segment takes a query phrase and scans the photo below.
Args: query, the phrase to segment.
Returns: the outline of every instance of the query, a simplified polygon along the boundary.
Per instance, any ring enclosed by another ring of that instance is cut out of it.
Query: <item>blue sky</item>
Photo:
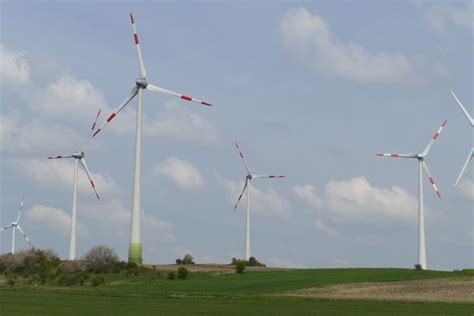
[[[457,189],[453,184],[472,144],[472,130],[448,92],[452,89],[472,113],[473,99],[473,2],[404,1],[380,3],[369,1],[347,2],[200,2],[196,1],[123,3],[96,2],[2,2],[1,41],[2,48],[0,129],[1,177],[0,223],[7,224],[14,217],[21,194],[25,194],[24,228],[36,246],[55,249],[63,258],[68,254],[73,165],[71,161],[47,161],[47,155],[66,154],[79,148],[99,106],[104,110],[100,122],[123,100],[139,75],[128,13],[134,13],[149,82],[214,103],[215,107],[209,108],[144,91],[143,187],[142,191],[144,262],[168,263],[190,251],[198,262],[227,262],[244,254],[244,209],[231,210],[243,185],[244,171],[233,144],[237,140],[253,172],[287,175],[283,180],[254,182],[252,205],[252,254],[269,265],[302,267],[379,266],[412,267],[417,257],[417,167],[415,161],[375,157],[375,152],[421,152],[444,119],[449,122],[426,160],[444,197],[439,201],[425,178],[426,230],[428,268],[449,269],[473,266],[473,188],[472,169]],[[112,245],[124,260],[127,256],[132,189],[136,100],[132,103],[92,142],[86,155],[89,169],[93,172],[102,201],[98,203],[81,170],[78,205],[78,255],[97,244]],[[1,251],[10,249],[10,233],[0,234]]]

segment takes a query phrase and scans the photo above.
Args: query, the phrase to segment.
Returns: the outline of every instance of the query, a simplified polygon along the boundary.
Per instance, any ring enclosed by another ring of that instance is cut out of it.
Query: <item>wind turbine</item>
[[[408,158],[414,158],[418,160],[418,164],[419,168],[418,173],[419,190],[418,213],[418,219],[419,229],[418,240],[419,244],[418,253],[418,266],[422,269],[426,269],[426,254],[425,241],[424,218],[423,189],[423,185],[422,176],[423,170],[425,171],[431,184],[439,198],[441,198],[441,195],[425,161],[425,159],[435,141],[437,140],[447,121],[445,121],[437,131],[422,153],[418,154],[412,153],[407,154],[389,153],[376,153],[377,156],[391,157]]]
[[[284,178],[284,176],[264,175],[253,175],[250,171],[242,153],[237,143],[235,143],[237,150],[238,150],[246,172],[245,177],[245,183],[242,191],[234,207],[234,211],[236,209],[246,189],[247,200],[246,203],[246,218],[245,239],[245,260],[248,261],[250,257],[250,182],[255,179],[269,178],[271,179],[280,178]]]
[[[18,229],[26,241],[31,247],[32,245],[29,239],[26,234],[22,229],[19,224],[21,216],[23,204],[24,204],[24,200],[22,196],[22,198],[19,207],[18,215],[16,220],[7,226],[2,228],[0,228],[0,231],[6,230],[10,228],[12,228],[12,242],[11,253],[14,254],[15,252],[15,237],[16,229]]]
[[[98,200],[100,200],[100,198],[95,187],[95,184],[89,171],[85,159],[85,150],[91,138],[89,134],[88,140],[83,144],[81,151],[75,152],[69,155],[63,155],[51,156],[47,159],[55,159],[74,158],[74,168],[73,191],[72,213],[71,216],[71,228],[70,245],[69,260],[76,260],[76,235],[77,217],[76,213],[77,209],[77,198],[78,176],[78,164],[80,163],[86,174],[89,180]],[[101,111],[100,108],[94,122],[91,129],[91,134],[95,131],[96,123]]]
[[[179,93],[173,92],[151,84],[145,79],[146,73],[140,47],[139,40],[136,29],[133,15],[130,14],[134,40],[137,52],[138,62],[140,72],[140,76],[135,83],[137,85],[133,87],[128,95],[117,108],[116,110],[109,115],[104,123],[94,132],[93,137],[99,133],[119,112],[123,110],[128,103],[138,94],[138,102],[136,128],[135,166],[134,169],[134,180],[130,240],[129,253],[128,262],[142,263],[141,225],[141,150],[142,128],[142,91],[146,89],[150,91],[172,96],[186,100],[196,102],[208,106],[212,104]]]
[[[471,150],[464,164],[458,177],[456,181],[455,186],[457,186],[471,160],[473,159],[474,153],[474,148],[471,148]],[[469,113],[465,108],[463,105],[453,92],[454,91],[450,91],[460,108],[471,125],[472,128],[474,125],[474,120]]]

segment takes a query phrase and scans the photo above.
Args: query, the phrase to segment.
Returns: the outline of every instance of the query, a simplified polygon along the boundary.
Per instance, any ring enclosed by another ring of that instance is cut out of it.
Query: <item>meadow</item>
[[[468,272],[419,271],[408,269],[311,269],[245,271],[243,274],[232,273],[192,272],[186,280],[168,279],[168,272],[161,270],[159,266],[154,269],[149,269],[136,275],[121,271],[117,273],[103,273],[106,283],[100,286],[91,286],[87,281],[84,285],[62,286],[51,284],[30,284],[19,282],[14,285],[0,285],[0,315],[7,315],[139,315],[171,315],[208,314],[221,315],[274,315],[472,315],[474,311],[474,304],[459,304],[364,300],[337,300],[283,296],[279,294],[300,289],[347,283],[374,282],[471,277]]]

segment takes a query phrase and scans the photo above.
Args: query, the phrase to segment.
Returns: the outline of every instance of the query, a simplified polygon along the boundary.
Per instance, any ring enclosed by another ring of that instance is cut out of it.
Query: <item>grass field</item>
[[[323,299],[275,296],[274,294],[306,288],[345,283],[411,280],[466,276],[460,273],[432,271],[418,271],[402,269],[309,269],[260,272],[248,272],[242,275],[234,274],[213,275],[208,273],[193,273],[188,280],[168,280],[165,275],[152,272],[137,276],[111,273],[105,275],[107,281],[105,285],[96,287],[86,286],[63,287],[22,285],[14,286],[0,286],[0,315],[67,315],[149,315],[153,314],[180,315],[195,314],[238,315],[244,314],[261,315],[300,315],[304,314],[325,315],[474,315],[474,305],[464,304],[388,302],[365,300],[327,300]]]

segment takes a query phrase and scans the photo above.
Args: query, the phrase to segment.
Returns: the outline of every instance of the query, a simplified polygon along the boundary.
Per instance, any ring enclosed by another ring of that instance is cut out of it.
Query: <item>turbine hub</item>
[[[77,159],[80,159],[84,157],[84,152],[75,152],[77,153],[73,153],[72,156]]]
[[[148,84],[148,82],[143,78],[139,78],[141,79],[137,79],[136,84],[138,88],[146,89],[146,88]]]
[[[250,180],[252,179],[252,175],[251,174],[247,174],[246,177],[249,181]]]

